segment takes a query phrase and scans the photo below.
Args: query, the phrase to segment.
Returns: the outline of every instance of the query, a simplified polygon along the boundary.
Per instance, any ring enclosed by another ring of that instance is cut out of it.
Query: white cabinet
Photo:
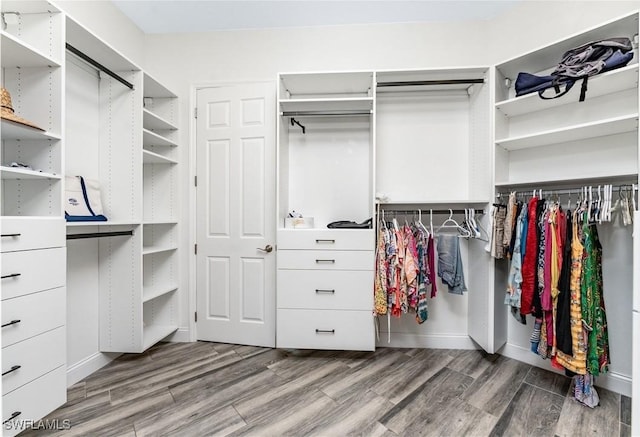
[[[374,241],[372,229],[328,229],[327,225],[333,221],[346,220],[361,222],[373,216],[374,138],[374,72],[346,72],[310,74],[279,74],[278,172],[277,301],[277,324],[276,345],[280,348],[338,349],[373,350],[375,346],[372,310],[373,260]],[[285,229],[285,219],[292,210],[314,219],[314,229]]]
[[[55,6],[43,1],[26,2],[3,1],[1,8],[6,25],[0,32],[0,61],[2,85],[8,91],[14,115],[26,121],[2,119],[0,126],[0,196],[2,271],[2,365],[3,425],[4,435],[15,435],[23,429],[27,420],[38,420],[66,401],[65,314],[66,254],[62,213],[62,201],[64,165],[63,116],[63,15]],[[10,101],[3,99],[3,105],[8,105]]]

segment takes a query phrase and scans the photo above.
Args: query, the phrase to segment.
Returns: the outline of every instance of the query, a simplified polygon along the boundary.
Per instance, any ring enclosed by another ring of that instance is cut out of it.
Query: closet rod
[[[546,188],[536,189],[536,193],[542,190],[543,194],[560,195],[583,194],[583,187],[592,187],[592,193],[595,192],[597,196],[597,187],[600,185],[601,189],[606,185],[612,185],[612,191],[617,192],[626,190],[632,193],[638,190],[638,186],[634,183],[618,184],[606,184],[601,183],[597,184],[587,184],[584,186],[577,188],[571,188],[555,189],[551,188],[545,189]],[[514,190],[505,191],[496,193],[496,198],[507,197],[509,196],[510,192],[515,192],[519,195],[525,195],[532,194],[534,190],[532,187],[531,189],[521,190],[514,189]]]
[[[463,209],[435,209],[423,208],[421,209],[397,210],[380,208],[381,212],[396,214],[401,215],[417,214],[420,212],[424,215],[429,213],[434,214],[440,215],[459,214],[464,214],[470,210],[474,210],[475,214],[481,215],[486,213],[483,209],[479,209],[469,208],[467,210]]]
[[[292,117],[317,116],[328,116],[326,117],[335,116],[367,116],[371,115],[371,111],[335,111],[331,112],[313,111],[305,111],[301,112],[295,111],[285,111],[281,112],[281,116]]]
[[[134,89],[134,85],[129,82],[117,74],[93,59],[68,43],[66,43],[66,49],[90,64],[99,70],[102,71],[118,81],[132,90]]]
[[[480,78],[481,79],[456,79],[434,80],[412,81],[377,82],[377,87],[390,87],[413,86],[421,86],[444,85],[454,85],[484,83],[484,79]]]
[[[122,231],[102,232],[92,233],[72,234],[68,234],[66,237],[67,240],[83,239],[94,238],[110,237],[117,236],[129,236],[133,235],[133,230],[129,230],[127,231]]]

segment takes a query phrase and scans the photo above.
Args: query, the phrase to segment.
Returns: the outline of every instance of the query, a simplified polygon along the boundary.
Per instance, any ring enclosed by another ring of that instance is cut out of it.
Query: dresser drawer
[[[65,246],[66,233],[66,226],[65,221],[61,218],[37,218],[3,217],[1,224],[1,252],[6,252],[37,249],[46,248],[59,247]]]
[[[66,281],[66,248],[60,248],[2,253],[2,300],[7,299],[35,292],[64,286]]]
[[[5,348],[11,345],[49,330],[65,325],[66,321],[66,315],[65,286],[54,289],[2,301],[2,325],[8,325],[2,327],[2,347]]]
[[[30,423],[25,421],[37,421],[66,402],[66,366],[60,366],[54,370],[15,390],[3,396],[3,436],[13,436],[24,430]],[[64,427],[65,423],[60,419],[58,427]],[[9,419],[14,415],[14,420]]]
[[[277,308],[320,309],[371,310],[373,306],[373,271],[358,271],[338,270],[326,271],[318,270],[314,271],[302,270],[278,270],[277,277]]]
[[[66,342],[65,327],[60,327],[9,346],[2,350],[2,394],[6,394],[18,388],[52,370],[65,364],[66,360],[65,347]]]
[[[307,310],[293,309],[278,309],[277,314],[277,337],[276,344],[278,348],[314,349],[351,350],[375,350],[374,323],[372,310],[364,311]]]
[[[277,257],[277,263],[278,269],[296,269],[319,270],[362,270],[373,271],[374,265],[374,251],[324,251],[302,250],[278,250]]]
[[[298,249],[321,250],[375,250],[375,244],[374,233],[372,229],[282,229],[278,231],[278,249]]]

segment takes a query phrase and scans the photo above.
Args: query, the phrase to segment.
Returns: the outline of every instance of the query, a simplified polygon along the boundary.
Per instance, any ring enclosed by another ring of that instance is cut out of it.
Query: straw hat
[[[45,130],[37,126],[31,122],[20,117],[14,114],[14,110],[12,106],[11,96],[7,90],[3,86],[0,90],[0,102],[1,106],[0,117],[3,119],[14,122],[37,129],[43,131]]]

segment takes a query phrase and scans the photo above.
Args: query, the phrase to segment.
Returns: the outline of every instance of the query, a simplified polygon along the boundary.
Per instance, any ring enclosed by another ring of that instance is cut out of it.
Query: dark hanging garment
[[[566,215],[566,237],[563,247],[562,264],[560,276],[558,284],[559,295],[558,295],[555,330],[556,334],[556,345],[557,349],[570,356],[573,354],[572,335],[571,336],[570,300],[571,296],[570,289],[571,265],[572,218],[572,214],[568,211]]]
[[[537,318],[542,318],[543,314],[540,294],[543,286],[539,281],[538,269],[544,265],[544,259],[545,239],[543,217],[545,213],[545,199],[541,199],[537,202],[536,211],[535,229],[537,241],[535,253],[536,258],[535,265],[534,291],[532,305],[532,315]]]

